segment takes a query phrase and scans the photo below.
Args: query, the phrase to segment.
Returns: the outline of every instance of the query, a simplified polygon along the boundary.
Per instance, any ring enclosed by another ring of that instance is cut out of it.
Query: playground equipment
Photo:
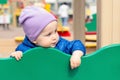
[[[7,4],[3,4],[1,5],[0,3],[0,25],[2,25],[4,29],[9,29],[9,25],[11,22],[11,16],[9,12],[9,5]]]
[[[22,42],[24,39],[24,37],[22,36],[17,36],[19,37],[15,37],[15,41],[18,42]]]
[[[96,21],[97,23],[96,18],[96,14],[93,14],[93,18],[92,22],[86,23],[85,25],[87,29],[87,34],[96,34],[95,31],[96,33],[96,23],[97,25]],[[88,32],[89,32],[90,33],[88,33]]]
[[[57,31],[60,36],[62,36],[66,37],[71,36],[69,27],[67,25],[66,27],[62,26],[61,22],[59,20],[58,24],[58,28]]]
[[[87,22],[85,25],[86,29],[87,29],[86,34],[86,39],[87,43],[86,41],[86,47],[91,48],[92,47],[96,47],[97,45],[96,40],[97,42],[96,29],[96,21],[97,23],[96,18],[96,14],[91,15],[93,16],[93,18],[91,22]]]
[[[38,47],[25,52],[23,57],[20,61],[16,61],[15,58],[1,58],[0,61],[0,72],[1,80],[120,80],[120,57],[120,44],[113,44],[115,45],[111,45],[104,47],[93,53],[82,57],[82,64],[78,68],[71,70],[69,64],[70,55],[67,55],[62,52],[52,48],[44,48]]]
[[[0,4],[6,4],[8,0],[0,0]]]

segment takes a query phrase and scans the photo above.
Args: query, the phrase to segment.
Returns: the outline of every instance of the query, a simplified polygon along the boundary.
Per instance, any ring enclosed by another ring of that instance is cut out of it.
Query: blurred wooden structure
[[[119,11],[120,7],[120,0],[97,0],[97,48],[100,48],[107,45],[115,43],[120,43],[120,9]],[[84,23],[85,18],[84,20],[85,16],[84,18],[85,14],[85,0],[73,0],[74,12],[74,39],[81,39],[84,43],[85,41],[85,35],[84,37],[85,33],[84,27],[85,21]]]

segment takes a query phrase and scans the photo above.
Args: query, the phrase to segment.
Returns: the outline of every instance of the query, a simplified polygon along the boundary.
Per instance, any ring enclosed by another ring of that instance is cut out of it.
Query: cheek
[[[59,34],[57,32],[57,40],[59,40]]]
[[[43,39],[39,38],[36,40],[36,45],[39,45],[40,47],[41,43],[43,43]]]
[[[41,40],[37,40],[37,45],[40,46],[44,47],[48,47],[49,43],[49,40],[47,39],[43,39]]]

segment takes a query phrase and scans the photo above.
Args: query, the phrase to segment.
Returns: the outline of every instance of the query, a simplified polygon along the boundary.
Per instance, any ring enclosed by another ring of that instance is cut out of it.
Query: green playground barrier
[[[93,18],[92,22],[86,23],[85,25],[87,29],[87,32],[96,32],[96,28],[97,24],[96,22],[97,22],[96,14],[91,15],[93,16]]]
[[[82,57],[82,62],[81,66],[75,69],[71,70],[69,64],[70,55],[67,55],[62,52],[52,48],[44,48],[38,47],[30,50],[26,52],[25,53],[23,57],[20,61],[17,61],[13,58],[1,58],[0,61],[0,80],[120,80],[120,44],[114,44],[102,48],[91,54]]]

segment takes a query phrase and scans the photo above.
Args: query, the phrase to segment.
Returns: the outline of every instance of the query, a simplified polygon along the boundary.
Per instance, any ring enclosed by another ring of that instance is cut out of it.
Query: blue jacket
[[[83,52],[85,56],[86,50],[86,48],[85,47],[80,40],[76,40],[70,41],[67,40],[62,38],[63,37],[60,37],[58,42],[56,46],[54,47],[57,49],[61,51],[66,53],[67,54],[72,54],[72,52],[76,50],[80,50],[83,51]],[[32,48],[39,47],[33,43],[26,37],[25,37],[24,41],[19,45],[18,46],[16,49],[16,51],[20,51],[24,52]]]

